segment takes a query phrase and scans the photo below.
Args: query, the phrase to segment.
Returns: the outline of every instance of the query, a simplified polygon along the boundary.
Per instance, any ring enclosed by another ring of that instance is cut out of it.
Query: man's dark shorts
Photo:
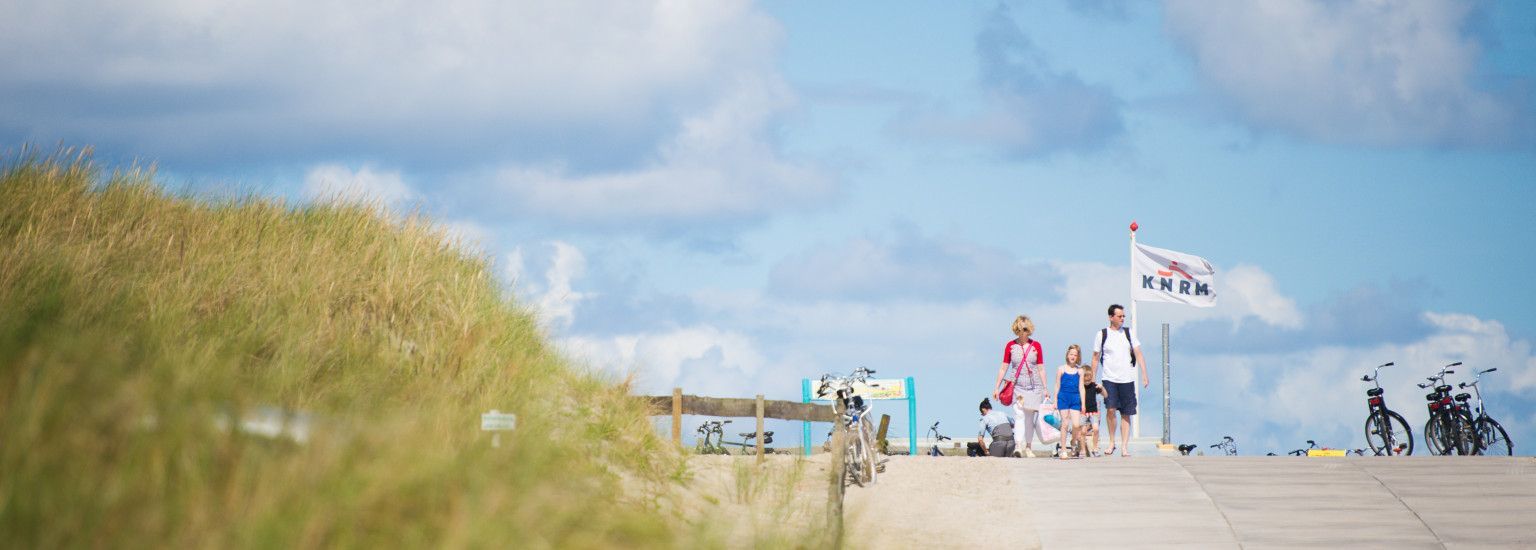
[[[1105,380],[1103,384],[1107,394],[1105,404],[1107,409],[1119,411],[1121,415],[1137,415],[1137,401],[1134,382],[1117,383]]]

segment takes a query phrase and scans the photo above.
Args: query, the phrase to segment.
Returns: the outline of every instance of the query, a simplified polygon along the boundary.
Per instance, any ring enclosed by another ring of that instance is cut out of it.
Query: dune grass
[[[262,198],[207,200],[167,194],[147,170],[102,171],[84,154],[65,152],[45,156],[24,152],[0,166],[0,547],[51,548],[90,547],[271,548],[314,547],[689,547],[727,540],[681,518],[662,503],[686,476],[685,458],[654,433],[639,402],[623,398],[627,389],[574,369],[549,346],[530,315],[513,303],[490,274],[486,260],[461,250],[423,218],[393,218],[373,207],[289,204]],[[239,430],[239,420],[262,408],[304,412],[311,420],[304,442]],[[519,414],[519,427],[496,450],[479,430],[478,414],[492,408]]]

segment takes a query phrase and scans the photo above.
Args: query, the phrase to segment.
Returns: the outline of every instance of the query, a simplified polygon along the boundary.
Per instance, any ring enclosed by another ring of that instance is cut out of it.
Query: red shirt
[[[1043,390],[1043,381],[1040,375],[1039,369],[1043,356],[1041,344],[1036,340],[1032,340],[1027,344],[1032,348],[1031,353],[1024,353],[1023,347],[1014,339],[1010,339],[1005,344],[1003,363],[1010,365],[1009,371],[1005,373],[1005,379],[1015,379],[1019,390],[1026,391]],[[1021,364],[1027,356],[1031,360],[1027,368]]]

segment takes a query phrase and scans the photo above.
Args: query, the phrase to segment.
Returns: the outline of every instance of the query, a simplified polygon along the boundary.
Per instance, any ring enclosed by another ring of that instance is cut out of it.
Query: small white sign
[[[481,415],[481,429],[484,431],[507,431],[514,430],[516,426],[516,415],[513,413],[503,413],[494,409]]]
[[[873,400],[898,400],[908,398],[905,379],[871,379],[865,384],[854,384],[853,389],[854,394]]]

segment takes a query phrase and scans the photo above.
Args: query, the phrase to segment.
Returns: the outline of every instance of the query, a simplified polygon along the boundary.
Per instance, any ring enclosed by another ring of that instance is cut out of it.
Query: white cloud
[[[1380,145],[1482,145],[1507,143],[1521,134],[1524,117],[1512,102],[1475,86],[1482,45],[1463,31],[1474,9],[1471,3],[1447,0],[1393,2],[1380,0],[1232,2],[1166,0],[1166,27],[1193,55],[1201,76],[1251,124],[1323,141]]]
[[[339,152],[390,158],[446,159],[582,157],[625,158],[653,148],[655,135],[675,125],[675,118],[732,95],[737,75],[776,76],[773,58],[783,34],[777,23],[746,0],[705,2],[564,0],[519,1],[463,0],[423,3],[356,0],[190,2],[179,0],[152,0],[128,4],[90,0],[0,3],[0,112],[0,120],[44,138],[64,137],[132,146],[135,154],[289,159],[308,155],[335,158]]]
[[[784,159],[768,139],[774,117],[791,103],[791,94],[781,82],[743,75],[732,89],[709,108],[685,118],[676,134],[659,146],[652,161],[637,169],[584,175],[570,174],[565,168],[516,165],[501,169],[494,179],[498,191],[508,196],[516,209],[526,213],[599,226],[619,226],[667,220],[704,220],[730,222],[753,221],[779,208],[809,206],[829,197],[835,190],[831,177],[819,169]]]
[[[376,203],[392,208],[398,208],[417,197],[398,171],[382,171],[370,166],[364,166],[355,170],[339,164],[323,164],[311,168],[305,175],[303,193],[308,199],[320,201],[334,200],[344,202],[371,204]]]
[[[1294,301],[1279,292],[1271,275],[1256,266],[1240,265],[1220,275],[1219,279],[1226,288],[1222,297],[1229,303],[1223,305],[1238,311],[1251,314],[1271,325],[1291,329],[1301,328],[1302,316]]]
[[[545,243],[551,251],[542,282],[528,277],[525,253],[520,246],[504,254],[500,261],[504,275],[511,284],[514,293],[532,308],[541,326],[547,329],[559,331],[568,328],[574,320],[576,306],[584,300],[594,297],[594,293],[575,290],[574,281],[582,277],[586,270],[586,257],[576,246],[560,241]]]
[[[561,339],[560,343],[567,352],[585,362],[607,372],[622,376],[634,371],[639,373],[636,391],[643,393],[666,394],[674,387],[683,387],[686,393],[716,396],[741,396],[745,393],[759,391],[757,375],[768,363],[751,337],[708,326],[698,326],[657,333],[642,333],[600,337],[577,336]]]

